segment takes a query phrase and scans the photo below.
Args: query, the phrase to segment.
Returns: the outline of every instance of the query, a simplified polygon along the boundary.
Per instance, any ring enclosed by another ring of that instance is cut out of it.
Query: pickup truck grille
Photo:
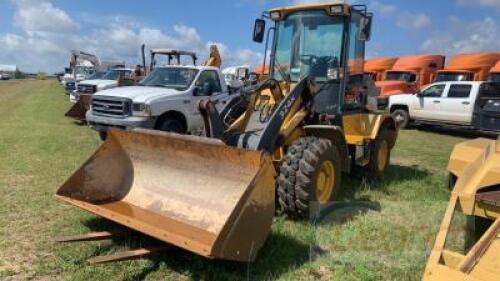
[[[81,93],[92,94],[96,92],[96,87],[95,85],[91,85],[79,84],[77,87],[78,92]]]
[[[128,99],[119,98],[103,97],[94,96],[92,99],[92,113],[96,115],[106,116],[113,117],[126,117],[130,115],[132,102]]]

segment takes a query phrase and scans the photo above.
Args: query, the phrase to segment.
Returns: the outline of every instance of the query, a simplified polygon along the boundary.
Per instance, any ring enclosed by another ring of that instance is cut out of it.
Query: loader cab
[[[268,45],[267,41],[272,34],[273,41],[271,46],[270,63],[270,77],[293,86],[302,79],[308,76],[314,78],[318,92],[315,98],[315,109],[316,113],[338,116],[347,111],[361,111],[363,100],[361,90],[364,79],[364,63],[365,43],[370,37],[372,15],[366,12],[366,6],[349,6],[342,4],[324,4],[326,5],[299,6],[295,9],[274,9],[263,15],[263,19],[269,19],[274,22],[274,26],[267,31],[266,42],[266,54]],[[255,21],[254,41],[262,42],[265,36],[265,22],[262,18]]]

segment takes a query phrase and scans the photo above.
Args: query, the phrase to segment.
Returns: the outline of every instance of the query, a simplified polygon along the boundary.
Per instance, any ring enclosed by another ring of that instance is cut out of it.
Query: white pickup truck
[[[100,133],[102,139],[106,138],[106,132],[109,127],[128,128],[147,128],[180,133],[201,134],[204,129],[203,120],[198,109],[198,100],[209,98],[217,102],[218,106],[222,107],[236,95],[230,93],[225,83],[224,78],[217,67],[203,66],[165,66],[158,67],[145,78],[136,86],[122,87],[101,91],[93,95],[90,108],[86,114],[86,119],[89,125]]]
[[[500,131],[500,83],[488,82],[440,82],[428,85],[415,94],[409,94],[390,96],[388,109],[402,129],[406,126],[413,121],[421,123],[438,124],[461,126],[483,131]]]
[[[91,77],[89,80],[84,80],[76,84],[76,89],[70,93],[70,102],[77,103],[78,99],[81,94],[93,94],[99,91],[114,88],[118,86],[118,80],[121,78],[129,78],[133,76],[134,70],[130,68],[116,68],[108,71],[101,78],[95,79]]]

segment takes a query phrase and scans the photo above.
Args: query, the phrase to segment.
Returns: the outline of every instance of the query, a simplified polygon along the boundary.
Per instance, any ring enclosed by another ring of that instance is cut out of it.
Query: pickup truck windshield
[[[115,70],[110,70],[104,75],[102,79],[105,80],[116,80],[121,76],[127,77],[130,76],[131,72],[131,70],[119,70],[113,69]]]
[[[385,81],[403,81],[411,83],[416,82],[416,74],[410,72],[392,71],[391,72],[387,72]]]
[[[88,78],[88,80],[94,80],[101,79],[105,76],[106,72],[97,72],[95,73]]]
[[[473,79],[472,75],[471,73],[461,72],[443,72],[438,74],[435,80],[435,82],[439,82],[458,81],[472,81]]]
[[[78,75],[82,75],[89,76],[95,73],[95,68],[90,66],[76,66],[75,69],[75,74]]]
[[[344,21],[343,17],[333,17],[328,15],[323,11],[305,11],[291,14],[285,20],[278,22],[275,38],[275,56],[274,69],[280,69],[280,71],[273,71],[273,78],[280,80],[285,80],[289,77],[293,81],[298,81],[302,77],[309,75],[315,77],[317,81],[326,81],[328,64],[336,61],[341,64],[342,39],[344,28]]]
[[[184,90],[188,89],[191,84],[198,73],[198,69],[183,68],[171,67],[166,68],[157,68],[152,72],[144,79],[139,83],[140,86],[144,86],[161,87],[170,88],[178,90]]]

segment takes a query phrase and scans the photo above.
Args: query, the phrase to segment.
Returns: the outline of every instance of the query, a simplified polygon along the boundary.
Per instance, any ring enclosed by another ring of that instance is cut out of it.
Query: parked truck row
[[[410,124],[428,124],[465,127],[471,129],[483,131],[500,131],[500,124],[498,120],[500,116],[499,104],[497,98],[500,94],[500,88],[497,84],[500,80],[500,52],[475,53],[457,54],[445,65],[445,57],[441,55],[429,55],[407,56],[396,58],[378,58],[370,60],[365,63],[365,73],[373,78],[379,91],[378,103],[391,113],[401,128],[405,128]]]

